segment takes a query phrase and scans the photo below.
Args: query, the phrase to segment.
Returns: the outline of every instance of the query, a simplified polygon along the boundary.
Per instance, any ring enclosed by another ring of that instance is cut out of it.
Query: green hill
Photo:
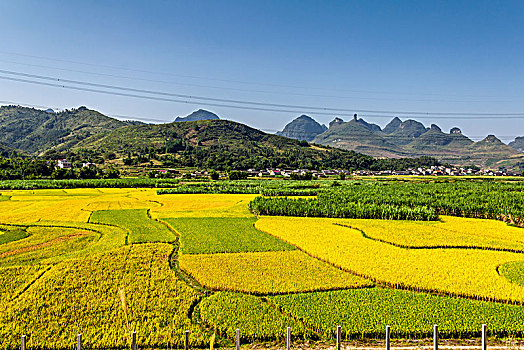
[[[379,169],[391,167],[405,168],[430,162],[435,163],[434,159],[418,159],[398,160],[398,164],[376,159],[356,152],[312,144],[306,142],[266,133],[242,124],[225,120],[206,120],[193,122],[129,126],[93,136],[80,142],[74,149],[78,151],[86,149],[99,154],[113,153],[126,164],[137,164],[154,159],[164,166],[177,167],[193,167],[223,170],[228,168],[237,169],[293,168],[310,169],[340,168],[353,169]]]
[[[44,111],[36,109],[17,106],[2,106],[0,110],[0,142],[10,147],[36,155],[41,154],[50,149],[65,150],[75,145],[82,140],[98,133],[105,131],[122,127],[128,124],[106,116],[98,112],[82,107],[57,113]]]
[[[154,154],[166,166],[192,166],[219,169],[229,167],[236,169],[282,167],[303,168],[342,167],[354,167],[358,164],[371,164],[374,158],[354,152],[309,144],[277,135],[268,134],[240,123],[224,120],[206,120],[192,122],[149,125],[129,126],[90,137],[77,145],[74,149],[89,149],[101,154],[114,153],[119,157],[124,158]]]

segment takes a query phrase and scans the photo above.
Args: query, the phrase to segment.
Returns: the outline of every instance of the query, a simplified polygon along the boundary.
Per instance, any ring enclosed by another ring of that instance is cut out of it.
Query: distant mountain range
[[[27,155],[41,155],[55,159],[64,157],[78,161],[93,160],[98,163],[104,161],[117,166],[127,165],[151,167],[153,165],[167,167],[193,167],[222,170],[231,169],[259,169],[274,168],[327,169],[331,168],[380,170],[393,169],[403,170],[409,167],[439,165],[438,161],[429,158],[417,159],[381,160],[355,152],[324,146],[305,144],[297,140],[267,133],[236,122],[217,119],[216,113],[200,110],[181,120],[196,118],[213,119],[159,124],[149,124],[120,121],[84,107],[60,112],[46,111],[16,106],[0,107],[0,154],[7,155],[14,150]]]
[[[431,156],[446,162],[463,165],[474,165],[485,167],[513,166],[524,161],[524,137],[518,138],[507,146],[492,134],[483,140],[476,142],[463,135],[460,129],[455,127],[448,133],[443,132],[439,126],[433,124],[428,128],[418,121],[409,119],[404,121],[396,117],[382,129],[379,125],[369,123],[355,115],[350,121],[346,122],[339,118],[335,118],[327,128],[308,116],[302,115],[286,125],[283,131],[277,134],[301,140],[306,140],[317,144],[355,151],[376,157],[384,157],[389,158]]]
[[[358,154],[347,151],[352,151],[379,158],[394,158],[431,156],[448,163],[462,165],[474,165],[493,168],[504,167],[511,169],[524,165],[524,137],[519,137],[508,146],[492,135],[476,143],[464,135],[456,127],[446,134],[436,125],[426,127],[418,121],[395,118],[384,128],[356,117],[346,122],[336,117],[328,127],[303,114],[291,122],[278,135],[270,135],[242,124],[220,119],[215,113],[200,109],[185,117],[177,117],[173,123],[161,124],[146,124],[134,121],[120,121],[84,107],[58,112],[15,106],[2,106],[0,110],[0,155],[6,155],[14,151],[31,155],[43,155],[51,151],[55,154],[82,149],[93,150],[100,154],[104,152],[114,152],[119,156],[132,153],[143,153],[153,149],[160,152],[162,148],[179,152],[186,148],[195,153],[188,153],[187,157],[211,157],[208,161],[235,164],[228,157],[250,158],[256,165],[273,164],[286,154],[285,164],[289,164],[291,158],[305,157],[305,161],[298,161],[292,164],[312,165],[321,160],[325,164],[337,164],[328,157],[354,157]],[[305,140],[316,145],[307,146],[290,139]],[[178,154],[176,162],[191,163],[187,159],[182,162]],[[205,150],[206,156],[197,153]],[[252,159],[259,159],[258,164]]]

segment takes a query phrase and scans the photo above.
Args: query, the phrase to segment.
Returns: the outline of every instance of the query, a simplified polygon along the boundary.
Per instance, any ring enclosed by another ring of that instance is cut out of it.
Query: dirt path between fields
[[[87,235],[91,233],[90,231],[81,231],[76,233],[64,236],[59,237],[49,241],[34,245],[26,247],[16,249],[5,252],[0,254],[0,258],[2,258],[31,251],[32,251],[49,246],[53,245],[57,243]]]

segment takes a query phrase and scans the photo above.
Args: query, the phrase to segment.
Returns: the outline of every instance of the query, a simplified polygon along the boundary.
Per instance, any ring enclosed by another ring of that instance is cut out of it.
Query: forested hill
[[[0,111],[0,142],[10,147],[35,155],[40,154],[52,148],[63,150],[70,148],[83,139],[101,132],[122,127],[129,124],[106,116],[96,111],[81,107],[77,109],[67,110],[57,113],[31,108],[16,106],[1,106]]]
[[[332,168],[361,169],[381,169],[393,167],[400,169],[412,166],[438,164],[432,158],[388,160],[379,160],[356,152],[309,144],[305,142],[265,133],[240,123],[224,120],[204,120],[193,122],[130,126],[95,135],[80,142],[74,149],[78,151],[87,149],[110,158],[121,158],[127,164],[138,164],[155,160],[166,166],[192,166],[202,168],[213,168],[219,170],[228,168],[237,169],[259,169],[280,167],[313,169]]]

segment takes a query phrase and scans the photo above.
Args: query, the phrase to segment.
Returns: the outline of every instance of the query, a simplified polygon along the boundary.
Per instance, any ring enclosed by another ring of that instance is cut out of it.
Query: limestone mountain
[[[524,137],[520,136],[522,137],[518,137],[513,141],[508,144],[508,145],[513,148],[519,152],[524,152]]]
[[[486,155],[492,157],[496,155],[509,157],[517,154],[518,152],[513,148],[505,144],[499,139],[494,135],[488,135],[486,138],[470,145],[470,149],[476,153],[486,153]]]
[[[352,150],[375,156],[393,158],[404,156],[404,153],[398,146],[391,142],[386,138],[378,125],[369,123],[355,116],[350,122],[344,122],[339,118],[337,118],[329,124],[330,126],[325,132],[316,136],[313,142],[318,144],[327,145],[344,149]]]
[[[396,117],[395,117],[384,127],[383,132],[386,134],[390,134],[394,132],[394,131],[398,129],[402,122],[400,118]]]
[[[513,148],[505,144],[494,135],[488,135],[485,139],[471,144],[466,152],[469,156],[471,162],[479,163],[486,167],[496,168],[497,167],[503,167],[510,168],[517,164],[521,163],[523,160],[523,155]]]
[[[219,116],[212,112],[203,109],[199,109],[199,110],[193,112],[187,116],[185,117],[177,117],[174,122],[187,122],[205,120],[216,120],[220,119]]]
[[[331,129],[335,127],[343,124],[345,122],[342,119],[337,117],[338,118],[336,118],[329,123],[329,128]]]
[[[461,134],[449,134],[442,132],[439,127],[432,127],[432,128],[415,139],[409,144],[405,145],[405,147],[410,153],[423,154],[436,154],[446,155],[450,153],[454,153],[457,149],[462,149],[469,146],[474,143],[472,140]]]
[[[301,140],[305,140],[309,142],[313,140],[316,136],[322,133],[327,130],[326,126],[319,123],[310,117],[306,115],[301,115],[289,123],[285,126],[282,132],[278,132],[277,134],[283,136],[294,139]]]
[[[428,128],[418,121],[409,119],[404,121],[397,117],[392,120],[382,129],[377,125],[368,123],[356,117],[346,123],[339,118],[330,123],[328,130],[317,136],[313,141],[315,143],[352,150],[377,157],[411,157],[432,156],[449,163],[462,165],[495,166],[508,163],[511,168],[518,151],[506,145],[492,135],[481,141],[475,142],[463,135],[459,128],[452,128],[449,133],[444,133],[439,126],[433,124]]]
[[[392,143],[398,145],[406,145],[412,142],[417,138],[429,130],[421,123],[417,121],[409,119],[410,120],[403,121],[398,124],[396,128],[392,128],[388,129],[388,133],[387,139]],[[388,126],[392,125],[390,123]]]

